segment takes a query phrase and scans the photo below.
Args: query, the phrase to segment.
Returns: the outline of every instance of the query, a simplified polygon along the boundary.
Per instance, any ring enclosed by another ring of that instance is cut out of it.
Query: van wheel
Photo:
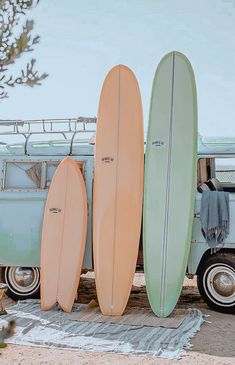
[[[22,300],[32,298],[40,298],[40,275],[39,268],[33,267],[5,267],[5,281],[8,286],[7,292],[6,293],[11,299],[16,300]]]
[[[197,279],[199,292],[204,300],[211,309],[221,312],[235,314],[235,254],[226,252],[224,253],[218,253],[210,256],[204,261],[200,265],[198,271],[198,277]]]

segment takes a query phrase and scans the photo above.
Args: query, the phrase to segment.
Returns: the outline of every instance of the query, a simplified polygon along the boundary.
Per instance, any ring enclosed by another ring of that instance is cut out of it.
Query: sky
[[[37,67],[40,72],[46,72],[50,75],[40,86],[32,88],[21,86],[9,90],[9,98],[0,103],[0,119],[23,119],[62,118],[82,116],[95,116],[97,112],[99,97],[103,81],[110,68],[117,64],[125,64],[133,70],[139,83],[142,97],[145,125],[147,127],[152,82],[157,65],[165,54],[174,50],[184,53],[190,60],[194,69],[197,87],[198,101],[199,133],[205,136],[235,136],[235,0],[91,0],[40,0],[39,5],[28,13],[28,18],[35,21],[34,33],[41,35],[40,43],[31,54],[26,54],[10,69],[15,76],[31,57],[37,58]]]

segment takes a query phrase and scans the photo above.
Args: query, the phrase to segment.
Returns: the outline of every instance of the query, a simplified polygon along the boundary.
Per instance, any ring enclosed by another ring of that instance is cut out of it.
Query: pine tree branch
[[[33,46],[38,43],[39,43],[40,37],[36,36],[32,38],[31,33],[34,23],[35,22],[27,20],[25,24],[19,37],[15,38],[13,42],[11,44],[9,41],[4,43],[3,46],[4,47],[3,52],[3,57],[0,58],[0,72],[2,69],[6,69],[6,65],[7,66],[14,63],[16,59],[20,57],[24,52],[29,52],[33,51]]]
[[[29,64],[28,62],[25,70],[21,69],[21,75],[13,79],[13,75],[7,78],[4,74],[0,79],[0,99],[3,99],[9,96],[5,90],[5,86],[11,87],[14,87],[18,85],[23,85],[23,84],[28,86],[33,87],[37,85],[41,85],[41,81],[47,78],[48,74],[47,73],[39,74],[37,70],[33,70],[36,62],[36,60],[32,58]]]
[[[21,57],[22,54],[32,52],[35,45],[39,43],[40,39],[39,35],[33,36],[32,35],[34,24],[33,20],[26,20],[19,35],[16,35],[16,29],[22,16],[25,16],[26,12],[33,6],[33,0],[0,0],[0,99],[4,99],[8,97],[8,93],[5,88],[23,84],[32,87],[36,85],[41,85],[41,81],[48,77],[47,73],[40,74],[35,69],[35,64],[36,60],[32,59],[26,66],[25,70],[21,69],[21,75],[17,77],[12,76],[7,76],[9,66],[15,63],[17,59]],[[37,0],[38,5],[39,0]]]

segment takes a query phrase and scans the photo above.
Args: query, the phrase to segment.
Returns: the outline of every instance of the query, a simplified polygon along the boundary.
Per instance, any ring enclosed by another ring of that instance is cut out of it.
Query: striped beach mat
[[[174,359],[179,358],[184,348],[190,348],[190,338],[195,335],[200,328],[204,320],[201,312],[196,309],[188,309],[183,320],[177,328],[158,327],[139,325],[132,325],[112,323],[93,322],[73,320],[70,317],[80,311],[84,310],[84,305],[75,304],[72,313],[65,313],[57,308],[47,311],[42,312],[40,309],[40,300],[27,300],[18,302],[17,304],[7,309],[8,314],[0,317],[0,326],[5,326],[8,320],[16,320],[16,332],[14,336],[8,339],[8,343],[44,347],[54,347],[99,352],[110,352],[124,354],[147,354],[158,357]]]
[[[160,318],[155,315],[150,308],[128,307],[124,311],[123,315],[119,316],[106,316],[102,314],[98,305],[93,299],[89,304],[71,314],[69,317],[70,320],[97,323],[102,323],[123,324],[133,326],[159,327],[172,328],[177,328],[181,325],[188,313],[188,309],[176,309],[172,312],[170,316],[165,318]]]

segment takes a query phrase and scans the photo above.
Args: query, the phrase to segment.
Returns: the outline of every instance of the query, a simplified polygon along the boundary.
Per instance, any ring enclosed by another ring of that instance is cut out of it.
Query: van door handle
[[[200,216],[200,213],[198,212],[196,213],[194,213],[194,218],[198,218],[199,220]]]

